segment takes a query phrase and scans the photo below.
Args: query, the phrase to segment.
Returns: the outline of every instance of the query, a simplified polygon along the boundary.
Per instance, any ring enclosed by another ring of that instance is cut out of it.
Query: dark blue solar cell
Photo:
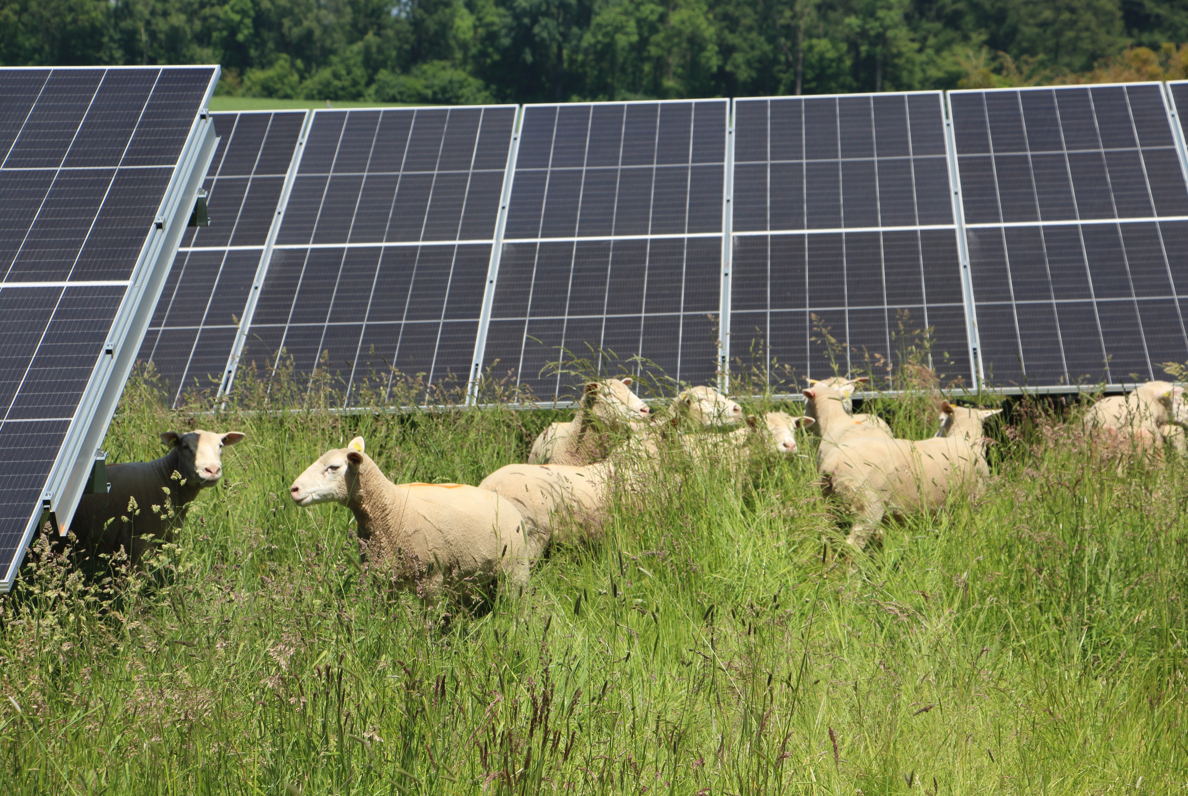
[[[483,110],[478,143],[476,149],[473,167],[477,170],[489,169],[502,171],[507,164],[517,108],[487,108]]]
[[[1095,305],[1090,302],[1062,302],[1057,305],[1057,310],[1069,384],[1095,385],[1107,378],[1104,353]]]
[[[694,105],[685,103],[668,103],[660,106],[659,122],[657,136],[656,164],[689,164],[692,160],[691,144],[692,140],[692,121]],[[724,158],[719,158],[708,162],[719,162]]]
[[[1068,151],[1097,150],[1101,148],[1101,143],[1098,137],[1096,121],[1088,89],[1069,88],[1055,92],[1065,146]]]
[[[1071,220],[1076,218],[1076,208],[1073,197],[1071,180],[1065,154],[1036,154],[1031,156],[1031,164],[1038,201],[1040,220],[1045,221]]]
[[[466,172],[444,172],[436,176],[426,218],[423,240],[453,241],[461,238],[461,226],[462,215],[467,199],[467,192],[470,181],[470,174]]]
[[[1002,221],[997,184],[994,168],[994,158],[987,156],[966,156],[959,158],[959,171],[961,183],[961,197],[966,223],[996,223]]]
[[[1004,222],[1022,222],[1039,220],[1036,199],[1036,188],[1032,177],[1030,159],[1025,153],[1018,155],[999,155],[994,158],[994,166],[997,178],[997,184]]]
[[[922,262],[926,295],[928,303],[955,304],[963,303],[960,273],[960,266],[955,233],[950,230],[924,230],[920,232]]]
[[[844,239],[841,234],[829,233],[811,235],[807,237],[808,287],[808,306],[813,309],[845,306],[845,254]]]
[[[882,307],[886,305],[881,240],[879,233],[870,232],[849,234],[845,236],[845,304],[849,307]]]
[[[767,100],[752,101],[740,100],[735,103],[735,113],[734,154],[736,169],[740,164],[751,163],[760,163],[768,161],[769,109],[772,103]]]
[[[695,164],[723,163],[725,159],[726,117],[728,108],[727,103],[706,101],[693,104],[693,123],[691,153],[691,162]]]
[[[885,286],[887,304],[893,306],[922,305],[924,300],[923,266],[921,257],[919,233],[915,231],[897,231],[882,233],[883,258],[883,266],[886,277]]]
[[[805,167],[805,204],[807,212],[807,229],[836,229],[842,227],[840,170],[838,161],[809,161]]]
[[[1137,150],[1105,151],[1105,157],[1112,195],[1119,218],[1149,218],[1155,214],[1140,154]]]
[[[1023,127],[1023,121],[1018,92],[1009,91],[987,92],[985,96],[986,110],[989,123],[991,146],[995,154],[1027,152],[1027,143]]]
[[[653,165],[656,161],[657,151],[657,127],[660,105],[648,103],[626,105],[623,127],[624,135],[620,165],[627,166]]]
[[[1021,104],[1027,139],[1027,148],[1031,153],[1052,152],[1063,152],[1064,146],[1054,92],[1050,90],[1030,90],[1019,92],[1018,96]]]
[[[989,129],[987,121],[983,93],[949,93],[949,100],[952,116],[957,156],[990,154]]]
[[[917,157],[928,156],[941,156],[946,154],[945,131],[940,94],[930,93],[907,95],[912,143],[912,154]]]
[[[1044,236],[1049,272],[1051,276],[1054,297],[1058,300],[1084,300],[1093,297],[1082,243],[1080,227],[1075,225],[1044,226],[1042,230]]]
[[[966,233],[974,298],[979,305],[992,302],[1009,302],[1013,299],[1010,290],[1010,273],[1007,264],[1002,230],[994,228],[986,229],[967,229]]]
[[[1081,229],[1095,296],[1098,300],[1119,298],[1128,299],[1133,297],[1123,246],[1118,227],[1111,224],[1083,225]]]
[[[786,230],[798,230],[806,228],[805,197],[805,164],[801,162],[791,163],[772,163],[770,167],[768,193],[758,197],[760,201],[766,202],[770,226],[753,227],[757,229]],[[736,171],[736,198],[738,193]]]
[[[876,96],[872,98],[874,119],[875,144],[878,158],[905,157],[911,155],[909,131],[907,124],[907,109],[906,98],[899,96]]]
[[[319,111],[314,112],[312,123],[303,148],[299,170],[299,174],[328,174],[332,167],[347,115],[344,111]]]
[[[443,139],[450,112],[445,109],[417,110],[410,134],[407,151],[403,167],[404,171],[431,172],[439,168]]]
[[[1134,128],[1130,115],[1126,89],[1121,86],[1108,86],[1091,88],[1091,96],[1097,120],[1098,131],[1105,149],[1133,148],[1137,146]]]
[[[359,174],[368,170],[368,165],[377,142],[377,134],[380,118],[380,111],[350,111],[347,116],[337,148],[333,169],[334,174]]]
[[[114,177],[113,170],[59,171],[7,276],[9,281],[54,281],[67,279]],[[151,227],[152,216],[140,233],[139,243],[141,247]],[[131,271],[131,263],[124,263],[126,270]],[[159,193],[154,201],[161,201]]]
[[[283,187],[284,177],[256,177],[251,182],[240,213],[231,242],[232,246],[264,246],[271,226],[276,217],[278,204]]]
[[[216,130],[221,137],[220,146],[224,150],[222,161],[212,163],[210,174],[218,177],[251,176],[256,168],[269,127],[272,114],[214,114]],[[231,117],[235,122],[232,129],[225,132],[219,131],[220,121],[226,117]]]
[[[874,145],[875,133],[871,98],[864,96],[838,98],[838,110],[840,145],[840,155],[842,159],[871,158],[875,156]]]
[[[551,158],[556,120],[558,110],[557,106],[527,106],[524,110],[516,169],[541,169],[549,167]]]
[[[405,159],[409,134],[411,129],[415,112],[407,110],[387,110],[382,113],[375,139],[379,144],[372,151],[369,169],[372,174],[385,173],[395,173],[402,170]]]
[[[623,134],[623,126],[626,106],[619,104],[596,104],[591,108],[589,141],[585,157],[587,168],[614,167],[619,165]]]
[[[809,160],[821,160],[836,159],[838,155],[838,135],[837,100],[832,98],[814,99],[803,100],[804,114],[804,122],[805,158]]]
[[[345,243],[348,239],[358,202],[363,180],[362,174],[335,174],[329,178],[329,182],[318,218],[313,240],[313,244]]]
[[[591,106],[585,104],[562,106],[557,111],[556,127],[552,143],[552,155],[549,165],[552,169],[582,168],[585,164],[590,127]]]
[[[475,158],[483,109],[468,108],[451,108],[443,135],[440,158],[438,165],[439,171],[468,171],[472,168]]]
[[[801,160],[805,158],[804,128],[805,122],[804,102],[800,99],[771,100],[767,130],[769,151],[769,156],[772,161]],[[739,123],[736,121],[736,137]]]
[[[299,112],[278,112],[270,114],[271,120],[267,135],[255,167],[255,175],[284,175],[289,171],[306,114],[303,110]]]
[[[1146,168],[1146,173],[1154,201],[1155,211],[1159,216],[1188,215],[1188,195],[1177,155],[1173,149],[1149,149],[1141,151]]]
[[[876,183],[875,162],[871,160],[843,160],[841,164],[842,172],[842,211],[844,226],[848,228],[879,226],[878,208],[878,195],[875,189]]]
[[[1115,301],[1099,301],[1096,305],[1107,357],[1111,383],[1143,382],[1153,378],[1143,339],[1135,302],[1131,300]]]
[[[499,210],[504,178],[503,172],[475,172],[470,175],[469,183],[466,194],[466,202],[460,230],[458,234],[460,240],[470,240],[493,239]]]
[[[0,217],[0,282],[5,278],[14,257],[24,241],[25,235],[38,212],[55,176],[54,170],[33,171],[0,171],[0,203],[6,210]]]
[[[916,208],[916,194],[912,171],[912,160],[904,158],[877,160],[878,199],[881,224],[885,226],[912,226],[917,223]]]

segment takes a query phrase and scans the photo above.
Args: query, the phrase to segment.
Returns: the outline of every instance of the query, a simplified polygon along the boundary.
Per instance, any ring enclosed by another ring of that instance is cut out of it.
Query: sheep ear
[[[851,382],[856,383],[860,383],[864,384],[869,382],[869,377],[865,376],[860,376],[851,380]]]
[[[363,452],[351,449],[346,453],[346,458],[350,466],[357,468],[363,462]]]
[[[999,414],[1003,411],[1002,408],[991,410],[981,410],[981,415],[983,419],[991,417]]]
[[[811,389],[807,389],[802,392],[806,398],[812,399],[816,399],[816,391]]]
[[[365,453],[365,443],[363,437],[356,437],[349,442],[347,448],[351,451],[361,453]]]
[[[246,435],[240,432],[228,432],[220,436],[224,445],[233,445],[238,443],[245,439]]]
[[[954,408],[952,404],[946,400],[942,400],[940,406],[940,410],[945,414],[953,414]]]
[[[800,428],[803,429],[809,428],[816,423],[815,418],[804,416],[796,418],[795,425]]]
[[[634,380],[630,377],[625,377],[620,380],[625,386],[630,387]]]
[[[819,383],[821,381],[819,380],[809,378],[807,380],[810,387],[815,385]]]
[[[844,398],[848,398],[852,397],[855,391],[855,385],[851,383],[846,385],[841,389],[841,393]]]
[[[747,416],[745,419],[746,425],[751,428],[754,429],[758,427],[758,419],[754,416]]]
[[[175,432],[165,432],[160,435],[161,443],[167,446],[173,447],[180,443],[181,437],[182,436]]]

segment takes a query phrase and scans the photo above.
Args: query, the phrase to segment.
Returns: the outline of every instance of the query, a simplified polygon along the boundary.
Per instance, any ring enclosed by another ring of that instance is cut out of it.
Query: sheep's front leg
[[[872,537],[877,540],[881,538],[881,522],[885,514],[885,505],[883,501],[873,496],[863,495],[858,497],[852,503],[855,515],[851,531],[847,538],[846,542],[858,550],[862,550]]]

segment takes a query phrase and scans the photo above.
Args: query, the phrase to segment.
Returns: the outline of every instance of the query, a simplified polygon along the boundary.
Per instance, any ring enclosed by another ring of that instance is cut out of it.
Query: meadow
[[[224,453],[225,478],[193,505],[180,538],[136,572],[108,571],[37,543],[12,594],[0,597],[0,789],[5,794],[626,794],[1064,794],[1188,792],[1185,640],[1188,636],[1188,463],[1102,456],[1054,403],[1024,398],[993,423],[992,480],[982,498],[954,501],[938,514],[888,526],[883,545],[863,555],[844,549],[845,518],[819,496],[808,440],[797,459],[765,462],[740,475],[670,462],[644,505],[617,505],[601,545],[555,550],[535,567],[529,592],[470,610],[447,605],[426,609],[410,594],[396,593],[361,559],[349,511],[337,506],[295,507],[288,484],[321,453],[362,434],[369,453],[393,480],[476,482],[505,463],[524,461],[535,434],[560,413],[492,406],[397,413],[327,411],[332,393],[243,388],[224,406],[198,400],[182,410],[168,410],[150,377],[131,381],[105,443],[112,462],[155,458],[162,430],[240,430],[249,439]],[[934,396],[924,390],[867,402],[903,435],[930,436],[935,424]],[[767,399],[744,402],[749,412],[770,407]]]

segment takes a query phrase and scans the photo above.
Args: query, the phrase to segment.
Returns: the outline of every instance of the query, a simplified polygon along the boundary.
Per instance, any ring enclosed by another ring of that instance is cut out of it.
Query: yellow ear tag
[[[357,437],[348,444],[348,449],[356,451],[360,453],[364,453],[364,442],[361,437]]]
[[[1172,397],[1174,392],[1174,388],[1173,390],[1169,390],[1164,393],[1162,397],[1162,398],[1166,399]]]

